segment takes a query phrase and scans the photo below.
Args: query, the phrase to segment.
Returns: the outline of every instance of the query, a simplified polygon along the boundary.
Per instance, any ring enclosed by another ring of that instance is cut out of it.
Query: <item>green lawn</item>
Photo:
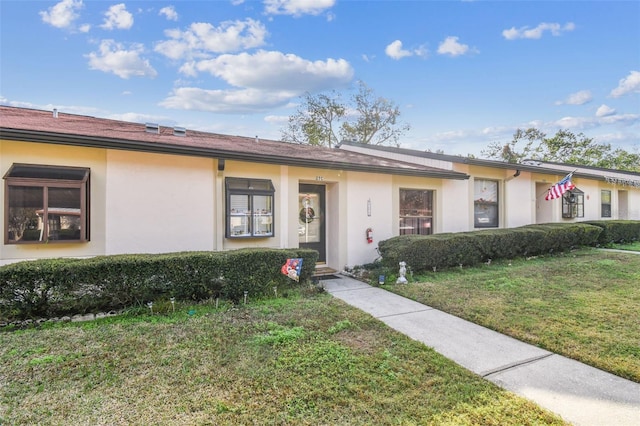
[[[237,306],[180,306],[175,313],[126,315],[82,323],[70,323],[39,329],[0,333],[0,425],[240,425],[255,424],[320,425],[531,425],[564,424],[559,418],[463,369],[424,346],[386,327],[382,323],[328,295],[322,294],[290,294],[285,298],[251,302]]]
[[[640,383],[640,255],[589,249],[585,249],[568,254],[551,257],[494,262],[473,268],[453,269],[413,278],[413,282],[407,285],[389,285],[387,289],[447,312],[549,350],[583,362]]]
[[[622,250],[635,251],[640,252],[640,240],[635,242],[624,244],[611,244],[610,248]]]

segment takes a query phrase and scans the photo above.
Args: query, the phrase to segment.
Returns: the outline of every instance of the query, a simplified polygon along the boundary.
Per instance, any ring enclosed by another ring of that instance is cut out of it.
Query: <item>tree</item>
[[[368,144],[396,144],[401,135],[410,129],[410,125],[398,122],[400,114],[399,108],[392,102],[382,97],[376,97],[373,91],[363,82],[359,80],[357,92],[350,97],[351,105],[342,104],[340,94],[333,90],[330,95],[324,94],[313,95],[307,92],[301,97],[302,102],[295,114],[289,117],[288,124],[282,131],[281,138],[285,141],[332,147],[342,139]]]
[[[390,100],[380,97],[376,97],[373,91],[360,80],[358,83],[358,90],[352,98],[355,105],[356,117],[356,121],[352,124],[348,122],[343,123],[341,130],[341,135],[344,139],[353,140],[361,143],[377,145],[392,144],[398,146],[398,139],[406,132],[410,129],[410,125],[405,123],[399,123],[398,118],[400,114],[399,108]]]
[[[9,232],[14,232],[14,237],[9,239],[20,240],[23,236],[24,232],[31,223],[37,222],[38,217],[34,208],[17,207],[9,208],[8,222]]]
[[[303,102],[294,115],[289,117],[287,128],[282,131],[282,140],[291,142],[302,143],[307,143],[311,145],[324,145],[331,147],[339,142],[336,132],[339,121],[346,115],[346,108],[339,103],[340,96],[337,92],[333,91],[332,96],[321,94],[314,96],[307,92],[301,97]]]
[[[526,159],[599,167],[629,171],[640,172],[640,153],[631,153],[622,149],[613,150],[610,144],[599,144],[581,133],[575,134],[567,130],[559,130],[553,137],[549,137],[543,132],[534,128],[524,130],[518,129],[514,134],[511,142],[504,144],[493,142],[482,153],[484,157],[497,159],[511,163],[519,163]],[[525,144],[523,148],[518,147],[523,143]]]

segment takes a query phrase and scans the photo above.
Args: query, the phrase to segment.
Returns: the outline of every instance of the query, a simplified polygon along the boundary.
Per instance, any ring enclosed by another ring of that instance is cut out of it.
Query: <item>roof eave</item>
[[[20,129],[0,128],[0,138],[7,140],[64,145],[124,150],[155,153],[193,156],[211,158],[223,158],[227,160],[234,160],[255,162],[259,163],[338,170],[393,174],[408,176],[428,177],[458,180],[466,180],[470,176],[459,172],[422,170],[359,164],[355,163],[320,160],[252,153],[246,153],[229,150],[196,147],[121,139],[46,132]]]
[[[342,142],[341,144],[356,146],[361,146],[375,150],[390,152],[402,153],[406,155],[413,155],[424,158],[476,166],[525,171],[533,173],[558,175],[563,177],[568,173],[567,170],[519,163],[512,163],[500,161],[483,159],[476,159],[476,158],[433,153],[403,148],[372,146],[367,146],[364,144],[352,142]],[[580,178],[602,181],[607,181],[607,176],[581,172],[574,172],[573,176]],[[599,171],[605,172],[608,169],[601,169],[593,168],[594,172]],[[633,172],[611,170],[617,172],[631,174],[636,174]],[[579,168],[584,166],[575,166]]]

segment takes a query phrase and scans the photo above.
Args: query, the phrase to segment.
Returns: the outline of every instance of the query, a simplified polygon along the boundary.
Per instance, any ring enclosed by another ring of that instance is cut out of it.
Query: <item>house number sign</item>
[[[618,178],[609,176],[604,176],[607,183],[616,184],[618,184],[624,186],[630,186],[640,188],[640,180],[635,180],[622,178]]]

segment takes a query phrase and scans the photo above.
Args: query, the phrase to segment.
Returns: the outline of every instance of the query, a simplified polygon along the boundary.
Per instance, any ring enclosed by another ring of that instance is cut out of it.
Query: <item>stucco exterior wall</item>
[[[105,254],[134,253],[153,253],[195,250],[213,250],[215,241],[214,222],[216,193],[215,188],[214,159],[110,150],[107,152],[106,187],[106,245]]]
[[[640,220],[640,188],[636,188],[635,190],[628,190],[628,199],[629,199],[628,206],[628,216],[624,219],[629,219]],[[620,196],[620,191],[623,191],[619,189],[618,193]],[[627,192],[626,187],[623,192]]]
[[[379,257],[377,250],[378,242],[397,235],[398,211],[392,200],[394,195],[393,180],[391,176],[376,176],[364,173],[349,172],[349,177],[346,190],[347,194],[346,206],[347,212],[345,220],[349,225],[346,233],[347,257],[342,267],[360,265],[371,262]],[[368,227],[372,229],[373,242],[368,244],[366,237],[366,231]]]
[[[435,231],[439,233],[446,232],[461,232],[468,231],[470,226],[473,227],[473,217],[468,213],[473,211],[473,194],[470,190],[469,182],[465,180],[443,180],[441,183],[441,190],[437,195],[436,211],[437,213]]]
[[[0,245],[0,265],[21,260],[27,260],[48,257],[88,257],[103,254],[106,246],[106,149],[82,148],[45,144],[19,142],[3,140],[0,144],[0,173],[3,177],[14,163],[18,163],[75,167],[86,167],[91,169],[90,182],[91,210],[90,222],[91,230],[91,240],[85,243],[20,244],[4,244],[4,236]],[[0,223],[4,229],[5,220],[4,215],[5,186],[4,180],[0,186],[0,198],[4,206],[0,210]]]
[[[504,185],[504,227],[511,228],[531,224],[535,222],[535,201],[536,197],[535,188],[535,184],[531,180],[531,172],[522,172],[517,176],[513,176],[517,173],[513,170],[505,170]]]

